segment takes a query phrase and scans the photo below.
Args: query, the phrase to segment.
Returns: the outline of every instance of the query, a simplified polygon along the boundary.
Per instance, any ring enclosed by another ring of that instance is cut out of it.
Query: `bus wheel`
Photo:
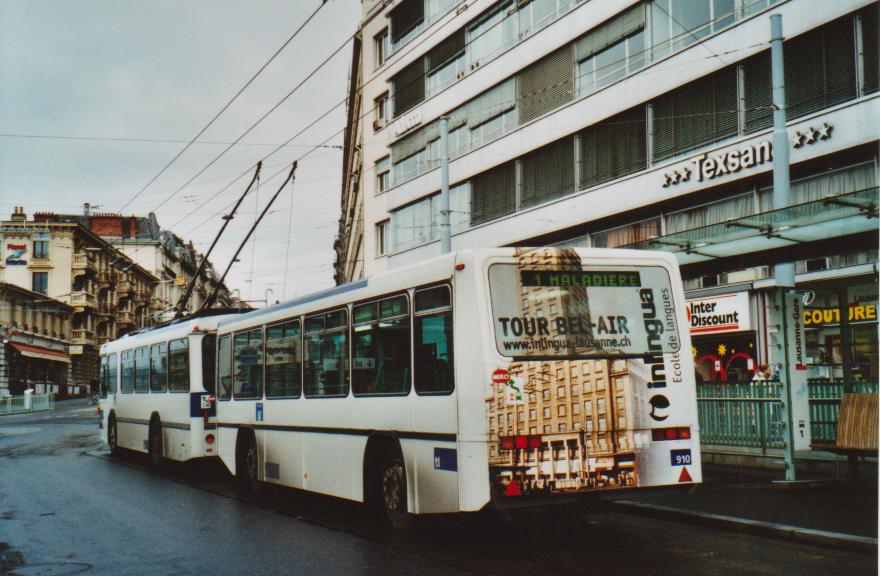
[[[391,449],[386,455],[381,468],[381,495],[386,517],[394,529],[403,530],[412,528],[413,516],[407,512],[407,494],[406,471],[403,459],[399,452]]]
[[[118,456],[120,450],[118,446],[118,432],[116,419],[114,414],[111,414],[108,419],[108,443],[110,450],[111,456]]]
[[[149,431],[148,447],[151,464],[156,468],[161,467],[164,457],[164,446],[161,422],[158,417],[152,420],[150,424]]]
[[[242,490],[252,493],[257,493],[259,488],[258,471],[258,453],[255,438],[252,432],[247,431],[240,434],[237,453],[236,474],[239,486]]]

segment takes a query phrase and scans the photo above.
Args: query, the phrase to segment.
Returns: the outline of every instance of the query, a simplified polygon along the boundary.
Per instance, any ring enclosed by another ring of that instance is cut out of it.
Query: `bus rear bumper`
[[[600,507],[616,500],[623,500],[632,498],[636,496],[647,496],[689,493],[700,483],[684,483],[680,484],[664,485],[646,487],[624,487],[613,489],[594,490],[589,492],[540,494],[512,497],[497,495],[483,508],[487,510],[509,510],[536,507],[575,506],[587,508]]]

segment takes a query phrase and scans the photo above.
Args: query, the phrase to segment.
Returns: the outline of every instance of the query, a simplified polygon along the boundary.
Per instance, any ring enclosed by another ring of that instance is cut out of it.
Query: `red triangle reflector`
[[[693,482],[693,481],[691,477],[686,468],[682,468],[682,471],[678,480],[678,482]]]
[[[516,496],[522,496],[521,490],[517,481],[511,480],[506,489],[505,496],[509,497]]]

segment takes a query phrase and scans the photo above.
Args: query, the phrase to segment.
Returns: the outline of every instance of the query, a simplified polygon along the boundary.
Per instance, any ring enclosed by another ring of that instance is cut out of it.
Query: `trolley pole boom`
[[[203,259],[193,277],[187,286],[186,290],[175,306],[175,317],[182,317],[185,308],[191,296],[198,278],[205,268],[212,252],[229,223],[233,218],[237,210],[259,177],[262,165],[262,160],[257,165],[253,178],[230,212],[222,217],[224,222],[206,253],[204,254]]]
[[[259,224],[288,182],[294,180],[297,167],[297,163],[295,160],[288,175],[279,187],[251,227],[232,257],[228,265],[214,290],[205,301],[199,311],[210,308],[215,300],[220,287],[223,283],[231,268],[243,248]]]

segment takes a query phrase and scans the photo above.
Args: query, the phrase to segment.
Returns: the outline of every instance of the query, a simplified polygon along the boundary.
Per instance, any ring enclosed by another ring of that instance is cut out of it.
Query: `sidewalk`
[[[616,505],[625,511],[660,516],[674,516],[682,520],[710,524],[722,524],[727,528],[739,531],[760,533],[804,541],[829,541],[833,544],[853,543],[855,547],[864,549],[875,545],[878,534],[878,486],[874,478],[856,482],[822,480],[794,485],[781,484],[759,477],[733,476],[729,473],[708,467],[704,471],[704,482],[688,494],[676,494],[636,496]]]

